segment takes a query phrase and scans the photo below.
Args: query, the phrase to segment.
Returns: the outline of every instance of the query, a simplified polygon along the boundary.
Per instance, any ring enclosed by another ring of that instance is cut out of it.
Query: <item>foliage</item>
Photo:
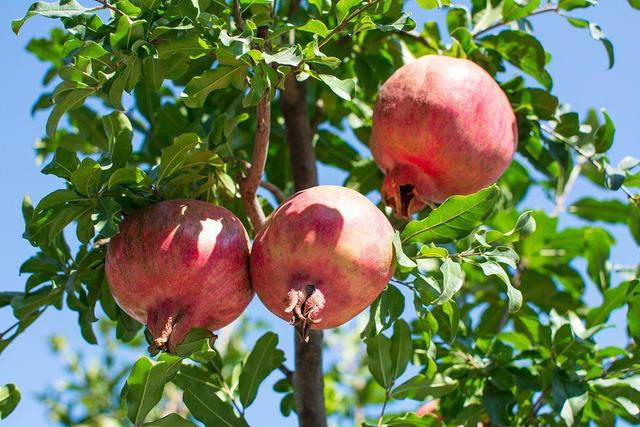
[[[75,310],[84,339],[96,344],[95,326],[101,314],[115,323],[115,338],[122,343],[139,339],[141,326],[118,308],[110,294],[104,276],[104,248],[125,213],[163,199],[190,197],[218,203],[235,212],[251,229],[237,188],[250,160],[257,120],[254,106],[266,95],[273,105],[272,128],[265,178],[288,195],[294,190],[279,98],[288,75],[304,83],[318,161],[348,173],[344,184],[366,194],[380,187],[382,176],[370,158],[359,153],[369,138],[372,106],[379,87],[398,67],[415,57],[434,54],[468,58],[485,68],[502,85],[518,118],[519,154],[497,185],[468,196],[456,196],[407,223],[391,219],[398,231],[394,244],[398,271],[383,294],[374,303],[361,334],[345,329],[334,333],[351,351],[349,367],[337,360],[326,373],[326,402],[333,422],[387,425],[451,425],[483,423],[510,425],[613,424],[616,418],[639,424],[640,378],[640,295],[637,266],[616,266],[609,258],[614,241],[606,224],[623,224],[640,244],[640,198],[630,189],[640,187],[639,160],[628,156],[617,163],[606,154],[615,140],[615,125],[606,111],[571,112],[553,93],[553,80],[547,69],[551,56],[534,36],[534,16],[553,12],[601,43],[613,67],[613,47],[598,25],[578,17],[581,10],[597,6],[594,0],[473,0],[469,6],[442,0],[418,0],[423,9],[446,8],[446,29],[429,20],[417,30],[402,1],[380,0],[239,1],[234,4],[220,0],[100,0],[90,6],[71,0],[39,2],[11,26],[16,33],[36,15],[59,19],[63,27],[29,43],[27,50],[50,66],[44,78],[45,92],[35,103],[34,111],[49,110],[46,134],[36,143],[36,154],[46,165],[41,172],[61,178],[61,187],[33,205],[24,199],[25,237],[38,250],[19,270],[29,276],[23,292],[0,292],[0,307],[11,307],[18,322],[0,336],[0,352],[50,307]],[[274,389],[283,395],[280,409],[285,416],[294,412],[294,394],[276,334],[265,332],[250,352],[227,349],[224,358],[210,346],[208,332],[193,331],[176,355],[162,354],[153,360],[143,356],[132,366],[119,401],[91,402],[88,415],[102,413],[140,425],[245,425],[244,412],[256,399],[261,382],[278,367],[286,374]],[[612,312],[627,307],[628,346],[599,348],[593,337],[606,326]],[[580,175],[599,188],[613,191],[611,200],[585,198],[566,208],[565,198]],[[177,387],[187,411],[158,420],[158,403]],[[526,209],[526,194],[537,187],[556,205],[551,213]],[[57,393],[45,399],[62,424],[78,423]],[[0,414],[8,415],[19,396],[12,385],[3,387]],[[94,380],[110,396],[123,372]],[[70,369],[87,377],[80,390],[92,397],[94,377],[74,363]],[[603,304],[591,307],[583,298],[588,286],[602,295]],[[557,215],[571,215],[586,220],[573,227],[560,227]],[[438,400],[426,417],[415,413],[424,400]],[[271,197],[261,201],[269,211]]]

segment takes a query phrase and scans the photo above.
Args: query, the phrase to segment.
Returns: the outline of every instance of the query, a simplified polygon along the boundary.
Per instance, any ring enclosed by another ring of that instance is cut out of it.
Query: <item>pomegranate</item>
[[[216,330],[230,323],[242,313],[252,298],[249,269],[249,243],[247,234],[240,220],[224,208],[198,200],[172,200],[164,201],[133,213],[120,224],[120,232],[109,243],[105,267],[110,289],[118,305],[133,318],[147,325],[149,333],[155,338],[150,347],[151,352],[161,349],[174,352],[191,328],[199,327]]]
[[[306,340],[309,327],[320,329],[332,328],[347,322],[370,305],[385,287],[393,272],[393,260],[392,241],[394,230],[384,214],[364,196],[354,190],[335,186],[319,186],[298,192],[286,200],[269,218],[266,225],[257,235],[253,244],[251,262],[252,281],[257,294],[266,307],[276,315],[296,326],[302,338]]]
[[[386,175],[381,192],[384,203],[393,208],[397,215],[407,217],[429,205],[441,202],[451,195],[461,195],[473,193],[495,182],[509,165],[517,146],[517,129],[515,116],[505,94],[491,76],[479,66],[469,60],[439,56],[425,56],[398,69],[383,85],[374,108],[370,145],[375,161]]]

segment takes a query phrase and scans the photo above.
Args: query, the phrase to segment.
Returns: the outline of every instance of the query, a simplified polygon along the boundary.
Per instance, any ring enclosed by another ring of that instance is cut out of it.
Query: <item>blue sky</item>
[[[607,57],[600,43],[591,39],[586,31],[573,28],[558,16],[544,15],[534,18],[537,35],[553,56],[549,69],[555,81],[554,93],[564,102],[570,103],[574,110],[583,113],[588,107],[606,107],[617,125],[616,141],[610,155],[614,164],[626,155],[640,156],[638,137],[640,133],[639,107],[640,93],[640,60],[637,53],[637,42],[640,38],[640,13],[631,9],[624,0],[608,1],[591,11],[572,14],[599,22],[616,47],[616,66],[607,71]],[[35,251],[21,236],[23,225],[20,209],[21,198],[26,192],[36,201],[62,184],[56,177],[41,175],[34,160],[33,141],[44,133],[46,114],[30,115],[31,106],[41,91],[40,83],[46,67],[23,50],[30,37],[45,35],[53,22],[37,17],[26,24],[20,36],[16,37],[10,30],[10,19],[23,16],[31,1],[14,0],[1,2],[0,44],[6,63],[0,70],[0,81],[4,82],[3,99],[0,103],[0,126],[2,133],[0,165],[1,199],[7,203],[0,211],[0,222],[6,228],[0,249],[0,287],[4,290],[22,290],[25,279],[18,276],[19,265]],[[56,334],[64,334],[76,348],[82,348],[87,355],[96,354],[97,348],[82,342],[74,313],[49,310],[39,321],[0,356],[0,384],[15,382],[23,392],[23,400],[15,412],[3,424],[13,426],[31,426],[48,425],[43,409],[34,396],[61,376],[61,362],[49,352],[47,337]],[[294,418],[282,419],[277,408],[279,397],[270,391],[275,375],[264,385],[257,403],[248,410],[250,424],[265,425],[266,417],[271,417],[269,425],[287,426],[296,424]],[[623,227],[612,227],[618,242],[613,254],[613,261],[620,264],[637,263],[639,251]],[[291,366],[292,336],[285,323],[277,321],[274,325]],[[624,330],[613,328],[600,335],[600,344],[623,344],[626,340]],[[570,196],[568,202],[586,195],[602,194],[585,181],[580,181]],[[321,184],[340,184],[343,176],[328,168],[321,168]],[[422,12],[416,5],[410,5],[409,10],[416,20],[441,19],[441,12]],[[537,193],[527,199],[527,205],[534,207],[547,207],[548,203]],[[0,310],[0,331],[13,322],[10,311]],[[265,312],[256,299],[249,309],[260,317]],[[621,326],[624,312],[620,311],[610,321]],[[597,305],[601,298],[591,289],[588,299]],[[619,198],[620,194],[608,193],[604,197]]]

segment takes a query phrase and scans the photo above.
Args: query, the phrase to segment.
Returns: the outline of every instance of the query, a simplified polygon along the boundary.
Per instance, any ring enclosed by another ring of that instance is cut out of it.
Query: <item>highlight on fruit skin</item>
[[[370,146],[375,161],[386,175],[381,191],[384,203],[391,207],[398,216],[407,217],[429,205],[442,202],[449,196],[471,194],[496,182],[508,167],[517,147],[517,125],[515,116],[506,95],[492,77],[481,67],[466,59],[429,55],[420,58],[398,69],[382,86],[374,108]]]
[[[243,312],[253,297],[249,269],[249,240],[241,221],[227,209],[199,200],[183,199],[164,201],[135,212],[122,221],[119,232],[109,243],[105,266],[110,290],[119,306],[133,318],[146,325],[153,339],[149,351],[166,350],[173,352],[192,328],[218,329],[232,322]]]
[[[257,295],[267,308],[276,315],[296,326],[301,338],[306,340],[308,328],[321,329],[334,328],[347,322],[368,307],[384,289],[393,273],[393,258],[392,241],[394,230],[384,214],[368,199],[354,190],[336,186],[318,186],[301,191],[288,198],[269,218],[266,225],[255,238],[252,249],[251,266],[252,282]]]

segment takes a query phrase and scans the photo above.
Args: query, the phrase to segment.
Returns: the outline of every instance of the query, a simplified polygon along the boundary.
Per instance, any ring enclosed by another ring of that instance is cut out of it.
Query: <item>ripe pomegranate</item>
[[[106,259],[106,272],[110,289],[117,303],[126,313],[147,326],[154,340],[150,347],[152,352],[158,349],[174,352],[191,328],[198,327],[216,330],[230,323],[242,313],[252,299],[253,293],[250,282],[248,236],[240,220],[224,208],[202,201],[185,199],[164,201],[133,213],[120,224],[120,232],[109,243]]]
[[[381,192],[384,203],[393,208],[397,215],[407,217],[429,205],[441,202],[451,195],[473,193],[495,182],[507,168],[517,147],[517,129],[515,116],[505,94],[491,76],[479,66],[469,60],[439,56],[425,56],[398,69],[383,85],[374,109],[370,146],[376,163],[386,174]]]
[[[286,200],[270,217],[265,226],[255,238],[252,249],[251,270],[253,284],[258,296],[268,309],[278,316],[297,326],[302,338],[306,340],[309,327],[320,329],[332,328],[347,322],[370,305],[385,287],[393,272],[393,253],[392,248],[393,228],[382,212],[366,198],[357,192],[343,187],[331,186],[319,186],[298,192]]]

